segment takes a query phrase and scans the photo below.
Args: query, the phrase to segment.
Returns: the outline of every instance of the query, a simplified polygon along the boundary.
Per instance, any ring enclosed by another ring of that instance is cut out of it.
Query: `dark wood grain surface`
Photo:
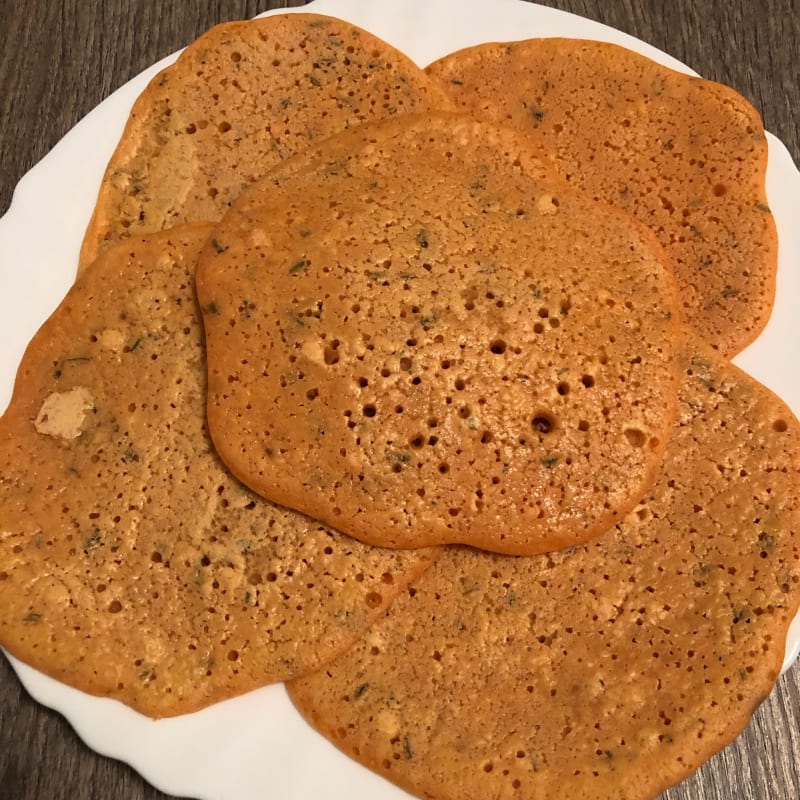
[[[191,0],[174,3],[163,0],[0,0],[0,212],[7,210],[16,182],[81,118],[113,90],[153,62],[184,45],[215,23],[303,2]],[[800,8],[795,0],[627,0],[544,0],[543,4],[578,13],[626,31],[672,54],[705,76],[727,83],[745,95],[762,113],[766,127],[786,144],[796,162],[800,162],[800,85],[797,78],[800,59]],[[24,692],[6,661],[0,657],[0,800],[162,800],[167,796],[150,787],[129,767],[99,756],[87,749],[59,715],[35,704]],[[798,800],[800,796],[800,668],[797,664],[780,681],[741,737],[685,782],[663,794],[662,800]]]

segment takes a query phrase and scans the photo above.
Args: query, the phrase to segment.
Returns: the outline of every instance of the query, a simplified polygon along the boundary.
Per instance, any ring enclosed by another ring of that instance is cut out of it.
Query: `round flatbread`
[[[212,449],[205,425],[206,373],[201,321],[192,279],[197,254],[210,232],[209,226],[190,226],[117,245],[87,270],[33,340],[23,359],[11,404],[0,422],[0,645],[39,670],[87,692],[114,697],[153,717],[185,713],[253,688],[319,667],[354,642],[406,583],[429,566],[436,553],[387,551],[363,545],[296,513],[275,506],[246,490],[226,471]]]
[[[455,541],[502,552],[528,554],[576,544],[608,528],[635,504],[651,482],[664,450],[675,408],[676,376],[673,355],[679,339],[676,292],[664,255],[650,232],[622,213],[570,192],[518,134],[450,115],[427,115],[383,123],[330,140],[314,153],[292,161],[243,194],[216,229],[198,265],[197,286],[205,321],[209,361],[209,427],[220,456],[238,477],[257,492],[372,544],[403,548]]]
[[[671,259],[680,288],[686,320],[698,334],[730,358],[755,339],[768,321],[774,297],[777,262],[777,232],[765,195],[767,142],[759,115],[745,98],[724,85],[673,71],[635,52],[607,43],[549,37],[514,43],[492,43],[466,49],[442,58],[427,69],[459,108],[480,118],[513,126],[528,135],[551,154],[561,174],[574,186],[603,201],[625,209],[655,232]]]
[[[383,41],[348,22],[315,14],[285,14],[215,26],[185,49],[176,62],[157,75],[136,102],[124,132],[106,170],[95,209],[82,246],[80,269],[90,264],[110,241],[165,229],[184,222],[217,221],[243,187],[265,174],[270,167],[324,138],[359,123],[415,111],[451,108],[443,92],[407,57]]]
[[[345,752],[416,795],[434,800],[484,800],[488,797],[560,800],[649,800],[687,775],[739,734],[780,673],[787,632],[800,601],[800,506],[796,489],[800,476],[800,425],[781,400],[708,349],[697,345],[685,351],[677,424],[658,480],[643,502],[611,532],[592,542],[558,554],[529,558],[498,557],[465,548],[447,548],[433,569],[412,586],[353,649],[317,673],[289,684],[290,697],[310,722]]]

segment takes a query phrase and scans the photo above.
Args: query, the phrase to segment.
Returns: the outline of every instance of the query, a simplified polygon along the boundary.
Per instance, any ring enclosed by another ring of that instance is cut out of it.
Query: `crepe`
[[[409,548],[455,541],[505,553],[529,554],[576,544],[608,528],[637,502],[653,478],[664,451],[675,410],[677,373],[673,357],[680,338],[676,291],[666,259],[651,233],[621,212],[602,208],[565,187],[549,165],[515,133],[450,115],[423,115],[382,123],[332,139],[308,155],[292,160],[243,193],[217,227],[198,264],[197,287],[205,324],[209,363],[209,428],[220,458],[252,490],[374,545]]]
[[[601,200],[626,210],[654,231],[669,254],[680,289],[685,316],[692,329],[726,356],[732,357],[755,339],[769,319],[774,298],[777,263],[777,231],[765,194],[767,143],[759,114],[743,96],[726,86],[670,70],[641,55],[612,44],[574,39],[548,38],[505,44],[484,44],[448,55],[427,68],[428,75],[437,80],[460,110],[522,131],[551,154],[561,174],[574,186]]]
[[[800,601],[800,509],[796,489],[800,475],[800,425],[779,398],[696,341],[685,348],[677,423],[657,483],[634,511],[606,536],[563,552],[531,558],[495,557],[466,548],[447,548],[432,570],[417,581],[353,649],[318,672],[289,683],[290,698],[310,723],[348,754],[419,797],[437,800],[532,797],[563,800],[647,800],[684,778],[741,731],[780,673],[787,632]]]
[[[185,713],[245,691],[319,667],[356,640],[403,586],[431,565],[435,551],[399,552],[367,547],[298,514],[279,508],[252,494],[231,477],[214,453],[205,425],[206,372],[201,323],[192,277],[197,256],[211,226],[189,226],[116,245],[86,271],[30,344],[23,359],[11,403],[0,421],[0,644],[18,658],[61,681],[89,693],[113,697],[154,718]]]
[[[242,188],[266,173],[271,166],[324,138],[361,122],[416,111],[451,107],[443,93],[410,59],[370,33],[342,20],[314,14],[285,14],[215,26],[185,49],[176,62],[156,75],[136,102],[119,143],[107,167],[92,218],[83,241],[79,270],[85,268],[110,242],[190,222],[218,220]]]

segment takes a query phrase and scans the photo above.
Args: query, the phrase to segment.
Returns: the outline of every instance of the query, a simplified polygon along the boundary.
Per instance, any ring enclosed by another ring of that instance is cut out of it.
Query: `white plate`
[[[211,800],[253,800],[268,797],[283,800],[399,800],[410,796],[348,759],[307,727],[292,708],[282,685],[272,686],[183,717],[155,722],[115,701],[88,696],[44,676],[17,661],[9,660],[33,698],[61,712],[93,750],[130,763],[151,783],[168,793]],[[168,57],[129,82],[89,114],[18,184],[9,212],[0,220],[0,294],[5,312],[0,321],[0,409],[8,403],[16,368],[26,344],[69,287],[74,277],[80,242],[94,202],[99,182],[134,100],[152,76],[176,56]],[[343,17],[385,39],[424,65],[451,51],[483,41],[558,35],[603,40],[626,46],[668,66],[686,72],[692,71],[662,52],[619,31],[567,13],[515,0],[410,0],[392,4],[367,0],[317,0],[299,10]],[[759,340],[736,359],[737,363],[776,392],[800,415],[800,257],[800,226],[796,225],[800,196],[800,175],[784,145],[769,135],[768,197],[781,235],[777,301],[771,321]],[[790,666],[800,650],[800,617],[789,634],[785,666]]]

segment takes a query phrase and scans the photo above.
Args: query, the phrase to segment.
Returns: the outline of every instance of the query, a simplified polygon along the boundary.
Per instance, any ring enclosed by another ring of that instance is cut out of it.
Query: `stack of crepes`
[[[614,45],[559,39],[487,45],[452,54],[424,70],[371,34],[334,18],[295,13],[216,27],[195,42],[139,97],[104,179],[84,243],[78,280],[24,355],[0,440],[0,643],[14,655],[71,686],[120,700],[153,717],[185,713],[273,681],[285,681],[300,713],[345,752],[422,798],[652,798],[737,736],[780,672],[788,626],[800,603],[798,552],[800,425],[782,400],[727,361],[758,335],[768,318],[774,294],[777,237],[764,192],[766,141],[757,113],[729,88],[676,73]]]

